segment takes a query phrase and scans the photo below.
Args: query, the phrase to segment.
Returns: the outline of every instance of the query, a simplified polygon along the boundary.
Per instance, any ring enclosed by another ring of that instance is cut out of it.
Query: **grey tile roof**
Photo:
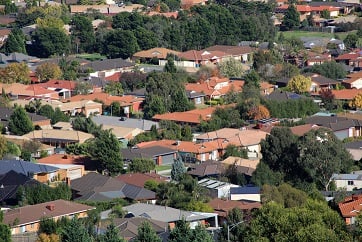
[[[49,173],[59,170],[59,168],[47,165],[37,164],[28,161],[16,160],[0,160],[0,174],[4,174],[12,170],[18,173],[26,175],[30,174]]]
[[[315,76],[313,76],[317,74],[313,73],[307,73],[305,74],[304,75],[304,76],[309,77],[311,77],[311,80],[314,82],[319,84],[320,85],[325,85],[334,84],[341,83],[337,81],[326,77],[321,75]]]
[[[331,178],[331,179],[336,180],[362,180],[362,175],[360,174],[333,174]]]
[[[100,125],[100,124],[107,125],[111,125],[123,127],[134,128],[138,128],[142,130],[148,131],[151,130],[152,125],[156,125],[157,129],[159,127],[158,122],[142,119],[137,119],[129,118],[123,121],[118,120],[120,119],[119,117],[115,117],[100,115],[102,116],[96,116],[91,119],[97,124]]]
[[[187,97],[191,99],[192,98],[200,97],[204,97],[207,96],[203,93],[194,91],[186,91],[186,93]]]
[[[177,151],[166,147],[160,146],[154,146],[150,147],[133,149],[121,149],[121,152],[124,159],[128,159],[131,160],[135,158],[156,158],[157,156],[171,154],[176,153]]]
[[[331,116],[312,116],[306,119],[306,123],[311,124],[316,124],[324,127],[329,128],[333,131],[336,131],[348,129],[352,127],[361,127],[362,125],[362,121],[358,120],[354,120],[343,117]]]

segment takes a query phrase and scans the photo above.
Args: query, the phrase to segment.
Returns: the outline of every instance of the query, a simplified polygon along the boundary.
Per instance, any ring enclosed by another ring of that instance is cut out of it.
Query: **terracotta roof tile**
[[[358,94],[362,92],[362,90],[358,89],[344,89],[340,90],[332,90],[333,95],[334,93],[335,99],[346,100],[351,100]]]
[[[91,93],[93,94],[85,95],[77,95],[70,98],[71,101],[90,100],[101,100],[103,101],[105,105],[109,105],[113,102],[119,102],[121,106],[129,106],[137,102],[143,102],[144,98],[137,97],[132,95],[116,96],[112,96],[106,93]]]
[[[345,218],[358,216],[359,213],[362,207],[362,195],[355,195],[348,197],[342,202],[338,204],[341,215]]]
[[[321,128],[320,126],[313,124],[303,124],[305,125],[301,125],[295,126],[290,128],[293,134],[300,136],[304,136],[303,135],[311,130],[315,130]]]
[[[152,49],[136,52],[133,56],[133,57],[142,58],[151,58],[156,57],[159,59],[166,59],[168,53],[174,54],[176,55],[180,54],[180,52],[165,48],[152,48]]]

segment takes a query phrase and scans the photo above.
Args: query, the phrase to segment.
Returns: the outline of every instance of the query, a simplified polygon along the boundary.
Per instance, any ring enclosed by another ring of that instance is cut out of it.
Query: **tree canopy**
[[[18,135],[23,135],[28,133],[34,130],[34,128],[33,124],[25,110],[25,109],[20,106],[17,106],[10,117],[8,126],[11,133]]]

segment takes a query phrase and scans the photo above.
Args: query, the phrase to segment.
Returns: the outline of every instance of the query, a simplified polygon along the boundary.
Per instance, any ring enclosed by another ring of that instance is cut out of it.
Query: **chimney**
[[[55,209],[55,204],[50,204],[46,206],[47,209],[51,211],[54,211]]]

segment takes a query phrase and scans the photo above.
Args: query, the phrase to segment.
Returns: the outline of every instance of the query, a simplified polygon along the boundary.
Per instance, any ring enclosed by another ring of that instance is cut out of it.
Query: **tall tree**
[[[26,112],[25,109],[20,106],[17,106],[10,117],[9,122],[9,128],[10,132],[16,135],[23,135],[28,133],[34,130],[34,127],[32,122]]]
[[[134,238],[134,242],[161,242],[162,240],[156,233],[151,226],[149,222],[143,222],[138,228],[138,233],[135,239]]]
[[[4,212],[0,211],[0,241],[3,242],[10,242],[12,241],[11,236],[11,231],[9,225],[5,224],[3,224],[3,213]]]
[[[284,15],[283,22],[282,22],[285,27],[289,30],[294,28],[295,27],[299,27],[300,25],[300,15],[296,8],[297,7],[293,4],[290,4],[288,8],[287,9],[286,13]]]
[[[342,64],[334,61],[329,61],[331,62],[325,62],[319,65],[313,65],[310,71],[314,73],[317,73],[326,77],[336,80],[345,78],[347,73]]]
[[[88,53],[90,53],[94,51],[95,38],[95,35],[91,21],[87,16],[83,15],[75,14],[72,19],[71,36],[72,42],[76,44],[76,53],[90,52]]]
[[[103,51],[104,54],[106,55],[110,58],[121,58],[126,59],[130,57],[136,52],[140,49],[138,45],[137,40],[132,31],[128,30],[124,30],[118,29],[110,32],[106,34],[104,42]]]
[[[2,48],[4,52],[8,54],[16,52],[22,53],[26,53],[25,42],[25,36],[22,31],[18,28],[13,28],[6,41],[3,47]]]
[[[58,79],[62,76],[62,72],[60,68],[57,64],[53,63],[47,62],[36,67],[35,72],[38,77],[40,80],[41,81],[48,81],[51,79]]]
[[[102,235],[99,236],[99,242],[125,242],[125,241],[121,236],[119,233],[119,229],[115,227],[115,226],[112,222],[111,224],[107,226],[107,228],[106,232]]]
[[[301,94],[299,93],[304,93],[310,91],[311,86],[312,82],[310,77],[306,77],[302,75],[299,75],[292,77],[289,81],[287,85],[287,86],[291,91]]]
[[[3,68],[0,69],[1,82],[4,83],[18,83],[29,84],[30,82],[29,72],[30,72],[29,68],[25,62],[20,62],[22,63],[12,63]]]
[[[89,234],[85,227],[82,223],[78,218],[74,217],[67,226],[65,226],[61,233],[61,242],[92,242],[93,240],[91,236]]]
[[[245,71],[241,62],[232,58],[230,58],[225,61],[222,61],[219,65],[221,75],[225,76],[226,77],[242,77]]]
[[[179,181],[181,181],[180,180],[182,176],[186,171],[186,170],[182,161],[179,157],[178,159],[175,159],[173,164],[172,165],[171,176],[172,180]]]
[[[103,170],[107,170],[110,174],[115,175],[120,173],[123,169],[123,164],[121,155],[120,150],[120,144],[115,135],[109,130],[100,130],[96,135],[89,145],[89,153],[96,159],[98,159]]]
[[[139,172],[144,173],[149,172],[154,169],[155,169],[155,161],[151,159],[135,158],[137,159],[133,159],[130,165],[130,171],[135,172]]]

